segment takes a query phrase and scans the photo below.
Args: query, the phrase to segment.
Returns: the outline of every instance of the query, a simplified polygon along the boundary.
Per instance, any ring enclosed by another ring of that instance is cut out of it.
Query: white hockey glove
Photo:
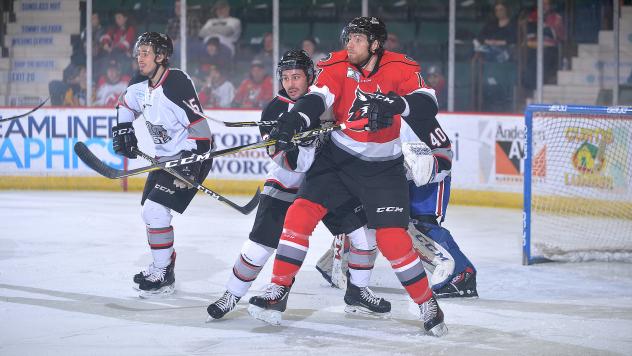
[[[404,163],[407,170],[407,178],[414,181],[417,186],[422,186],[428,184],[435,177],[436,171],[436,161],[429,147],[424,142],[405,142],[401,144],[404,157]]]

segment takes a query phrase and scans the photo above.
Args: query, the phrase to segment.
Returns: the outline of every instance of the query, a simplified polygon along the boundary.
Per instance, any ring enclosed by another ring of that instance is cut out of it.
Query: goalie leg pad
[[[259,274],[265,264],[274,251],[272,248],[247,240],[243,246],[241,252],[234,265],[233,272],[226,285],[226,289],[233,295],[240,298],[246,294],[252,284]]]
[[[432,279],[432,288],[436,290],[442,287],[458,274],[462,272],[468,267],[472,268],[475,273],[473,265],[467,257],[462,252],[448,230],[436,224],[425,222],[417,222],[414,226],[417,231],[414,235],[425,246],[433,252],[434,256],[433,260],[436,264]]]

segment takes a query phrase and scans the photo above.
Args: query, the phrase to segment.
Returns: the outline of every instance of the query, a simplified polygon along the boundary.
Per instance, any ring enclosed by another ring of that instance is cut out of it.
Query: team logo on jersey
[[[358,87],[356,87],[355,94],[355,98],[351,107],[349,110],[349,114],[348,121],[355,121],[359,120],[368,116],[368,111],[370,104],[371,93],[367,93],[363,91]]]
[[[361,82],[360,81],[361,76],[360,73],[352,68],[348,67],[350,68],[347,68],[347,72],[346,76],[353,79],[357,82]]]
[[[368,113],[370,106],[370,100],[377,95],[382,95],[379,85],[375,93],[370,93],[362,91],[359,87],[356,87],[355,94],[355,98],[353,104],[349,110],[349,114],[348,121],[356,121],[368,117]],[[364,131],[363,129],[361,130],[354,130],[357,131]]]
[[[154,125],[149,122],[150,121],[145,121],[147,127],[149,132],[152,137],[154,144],[164,144],[172,140],[173,139],[169,136],[168,135],[166,129],[161,125]]]

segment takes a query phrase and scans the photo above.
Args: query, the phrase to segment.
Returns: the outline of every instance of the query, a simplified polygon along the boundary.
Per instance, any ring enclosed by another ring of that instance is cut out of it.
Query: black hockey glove
[[[202,165],[202,161],[198,161],[186,165],[178,166],[172,168],[188,179],[193,181],[197,181],[199,177],[201,171]],[[179,179],[174,179],[174,185],[176,189],[184,189],[193,188],[183,181]],[[182,151],[180,158],[186,158],[192,156],[194,152],[188,151]]]
[[[403,113],[406,107],[406,104],[403,98],[394,92],[392,91],[386,95],[379,93],[373,94],[369,101],[368,117],[369,131],[375,131],[392,126],[394,116]]]
[[[115,153],[119,154],[131,159],[138,157],[133,151],[133,149],[138,147],[138,143],[133,126],[131,122],[121,123],[116,126],[112,126],[113,148]]]
[[[296,145],[292,141],[292,137],[297,133],[305,129],[306,127],[306,123],[303,117],[297,113],[289,111],[291,112],[284,112],[278,120],[276,127],[271,131],[270,136],[271,139],[275,139],[278,141],[275,145],[275,151],[281,150],[287,152],[296,149]]]

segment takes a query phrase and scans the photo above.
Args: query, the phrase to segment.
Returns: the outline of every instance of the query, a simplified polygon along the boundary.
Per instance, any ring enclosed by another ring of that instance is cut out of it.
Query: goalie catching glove
[[[131,122],[125,122],[112,127],[113,146],[114,152],[118,154],[126,157],[132,159],[136,158],[138,156],[132,151],[139,146],[135,135],[135,131]]]
[[[416,186],[422,186],[431,182],[435,177],[437,169],[437,162],[430,149],[424,142],[404,142],[402,145],[402,150],[404,157],[404,163],[407,170],[407,177],[409,180],[413,180]]]
[[[197,181],[199,177],[201,171],[202,165],[202,161],[198,161],[192,163],[172,168],[185,177],[192,181]],[[180,189],[182,190],[190,188],[194,188],[185,182],[181,180],[176,178],[173,183],[176,189]],[[182,151],[180,154],[180,158],[186,158],[192,156],[194,152],[188,151]]]

